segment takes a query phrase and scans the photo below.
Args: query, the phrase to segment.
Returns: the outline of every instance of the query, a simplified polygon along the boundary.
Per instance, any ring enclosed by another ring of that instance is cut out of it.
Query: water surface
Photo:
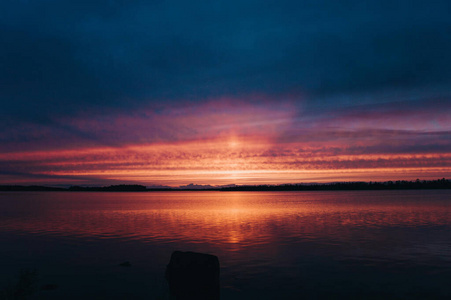
[[[148,192],[143,193],[63,192],[24,192],[0,193],[0,284],[5,285],[16,278],[20,268],[37,268],[39,275],[39,282],[57,284],[58,288],[51,291],[40,291],[34,296],[39,299],[78,299],[82,298],[103,299],[167,299],[167,288],[163,277],[165,267],[173,250],[205,252],[218,255],[221,265],[221,299],[300,299],[336,298],[441,299],[451,297],[451,190],[413,190],[405,191],[251,192]],[[130,261],[132,266],[128,268],[118,266],[123,261]]]

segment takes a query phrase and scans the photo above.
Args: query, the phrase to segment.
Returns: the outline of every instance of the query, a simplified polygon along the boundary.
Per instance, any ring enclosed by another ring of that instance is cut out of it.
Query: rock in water
[[[122,263],[120,263],[119,266],[126,267],[130,267],[131,265],[132,264],[128,261]]]
[[[220,298],[219,270],[220,270],[218,257],[213,255],[193,252],[186,252],[176,251],[172,253],[169,264],[167,265],[165,277],[168,282],[171,295],[178,300],[187,300],[189,299],[204,300],[208,299],[215,300]]]

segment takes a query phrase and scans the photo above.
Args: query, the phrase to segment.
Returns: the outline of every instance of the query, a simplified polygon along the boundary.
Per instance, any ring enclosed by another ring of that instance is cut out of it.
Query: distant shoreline
[[[350,190],[402,190],[425,189],[451,189],[451,180],[443,178],[435,180],[422,180],[408,181],[404,180],[396,181],[374,182],[344,182],[317,184],[302,184],[262,185],[240,185],[219,187],[190,185],[176,188],[174,187],[164,187],[158,188],[152,187],[148,187],[141,185],[125,185],[127,184],[105,186],[101,187],[71,186],[66,188],[62,187],[55,187],[31,185],[27,186],[19,185],[0,185],[0,191],[6,191],[10,192],[21,191],[44,191],[75,192],[151,192],[174,191],[327,191]]]

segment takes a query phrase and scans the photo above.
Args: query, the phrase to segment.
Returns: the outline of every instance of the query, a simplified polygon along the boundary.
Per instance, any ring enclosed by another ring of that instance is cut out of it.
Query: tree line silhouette
[[[408,181],[404,180],[380,182],[343,182],[316,184],[302,184],[262,185],[241,185],[222,187],[217,187],[201,189],[191,189],[186,187],[182,188],[172,188],[168,187],[156,188],[148,188],[142,185],[127,185],[125,184],[96,187],[71,186],[67,188],[59,187],[38,186],[34,185],[30,186],[14,185],[0,185],[0,191],[60,191],[83,192],[139,192],[162,191],[200,191],[204,190],[223,191],[307,191],[348,190],[395,190],[418,189],[451,189],[451,181],[447,179],[443,178],[435,180],[422,180]]]
[[[444,178],[436,180],[421,180],[409,181],[403,180],[397,181],[375,182],[343,182],[320,184],[293,184],[271,185],[242,186],[230,187],[226,187],[219,189],[225,191],[294,191],[337,190],[386,190],[419,189],[451,189],[451,181]]]

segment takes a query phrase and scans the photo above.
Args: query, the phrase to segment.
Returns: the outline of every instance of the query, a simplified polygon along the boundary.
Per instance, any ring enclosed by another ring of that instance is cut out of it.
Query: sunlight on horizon
[[[6,176],[5,184],[21,184],[25,183],[71,185],[96,184],[105,185],[117,183],[152,185],[179,186],[191,183],[201,185],[226,185],[235,184],[242,185],[306,183],[311,182],[412,180],[419,179],[436,179],[450,176],[450,170],[445,166],[451,159],[451,154],[445,153],[406,154],[378,153],[347,153],[348,149],[339,143],[331,142],[318,146],[314,144],[300,142],[280,143],[265,136],[249,138],[233,134],[217,139],[153,144],[131,145],[120,147],[85,148],[77,150],[68,150],[34,151],[7,153],[0,153],[0,160],[11,161],[26,161],[31,171],[30,177],[12,179]]]

